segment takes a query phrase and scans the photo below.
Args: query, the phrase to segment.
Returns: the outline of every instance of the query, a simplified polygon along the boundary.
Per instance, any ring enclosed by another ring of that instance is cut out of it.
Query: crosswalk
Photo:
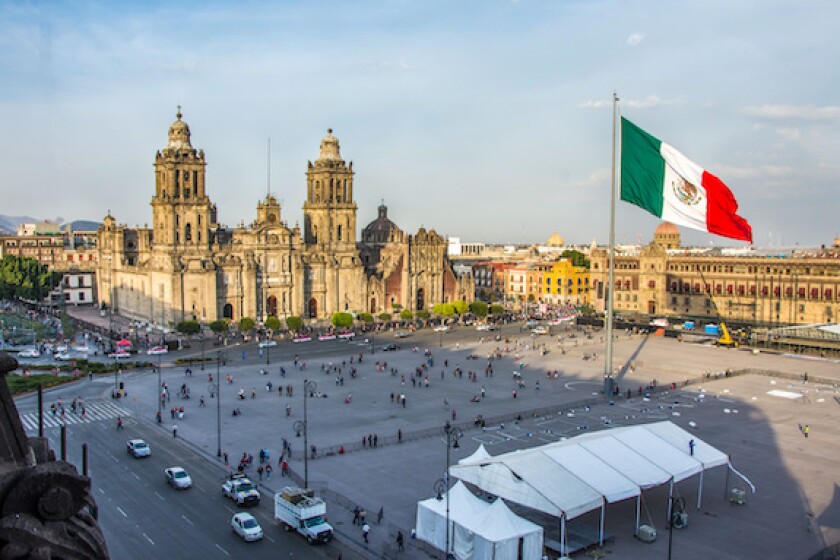
[[[87,401],[83,402],[84,412],[84,418],[82,418],[81,407],[77,407],[77,414],[71,411],[69,404],[65,407],[63,418],[60,409],[55,415],[47,408],[44,412],[44,428],[57,428],[64,424],[68,425],[89,423],[99,421],[116,419],[118,417],[126,417],[131,415],[130,411],[107,400],[100,401]],[[21,420],[26,431],[34,433],[38,431],[38,412],[20,414]]]

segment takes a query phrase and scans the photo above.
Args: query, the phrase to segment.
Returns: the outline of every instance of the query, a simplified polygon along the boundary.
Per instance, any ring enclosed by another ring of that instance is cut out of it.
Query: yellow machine
[[[733,338],[728,328],[722,318],[719,312],[709,287],[701,270],[699,272],[711,304],[719,323],[720,334],[718,339],[715,343],[719,346],[737,348],[739,344],[738,341]]]

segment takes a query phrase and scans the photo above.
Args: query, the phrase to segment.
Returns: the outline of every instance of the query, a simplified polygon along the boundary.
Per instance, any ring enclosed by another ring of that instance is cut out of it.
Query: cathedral
[[[432,230],[419,229],[414,235],[403,232],[388,218],[385,204],[380,205],[377,218],[361,231],[361,241],[357,237],[353,163],[342,160],[338,140],[331,131],[321,140],[319,158],[307,164],[303,227],[290,228],[281,217],[280,203],[270,194],[256,206],[256,217],[250,225],[230,228],[218,224],[216,207],[205,190],[205,151],[192,148],[190,128],[179,113],[169,129],[167,146],[156,153],[154,165],[155,180],[151,227],[131,228],[118,224],[109,211],[98,233],[98,260],[97,279],[100,304],[130,318],[166,327],[186,319],[207,322],[223,318],[237,321],[244,316],[260,321],[270,317],[298,316],[310,320],[328,320],[336,312],[372,313],[429,310],[434,304],[473,299],[473,278],[455,274],[447,255],[447,240]]]

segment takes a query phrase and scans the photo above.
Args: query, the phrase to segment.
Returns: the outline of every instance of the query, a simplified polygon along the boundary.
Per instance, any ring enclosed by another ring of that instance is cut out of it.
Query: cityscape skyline
[[[166,132],[180,103],[196,148],[206,150],[209,196],[217,204],[221,224],[250,223],[267,188],[267,138],[271,138],[271,192],[281,201],[283,217],[291,226],[302,220],[306,164],[317,157],[319,139],[333,127],[345,159],[354,162],[360,227],[374,219],[381,199],[393,220],[406,231],[424,226],[466,242],[541,243],[555,230],[571,244],[606,243],[609,224],[611,92],[622,96],[622,114],[715,173],[734,191],[742,215],[753,225],[755,246],[829,245],[840,227],[832,211],[840,201],[834,185],[840,174],[832,155],[840,146],[836,125],[840,112],[831,95],[838,77],[833,62],[840,53],[830,24],[840,7],[826,1],[791,9],[790,2],[626,5],[614,2],[521,2],[447,4],[399,2],[289,3],[280,8],[255,1],[243,8],[217,2],[113,7],[103,2],[0,6],[4,42],[0,64],[7,79],[0,87],[0,114],[7,125],[0,134],[4,214],[101,221],[109,208],[120,223],[144,225],[150,221],[154,153],[166,145]],[[621,202],[617,207],[617,243],[648,242],[659,220]],[[682,228],[686,245],[741,245]],[[686,40],[686,28],[702,30],[702,39]]]

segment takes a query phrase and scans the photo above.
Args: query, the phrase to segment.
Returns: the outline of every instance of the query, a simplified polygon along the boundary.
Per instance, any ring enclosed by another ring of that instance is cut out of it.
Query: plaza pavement
[[[836,362],[695,345],[652,336],[618,334],[614,366],[635,364],[620,375],[621,397],[611,405],[599,396],[604,370],[604,344],[601,332],[562,331],[562,338],[517,336],[515,328],[507,327],[508,341],[478,341],[483,333],[464,330],[446,337],[424,335],[401,340],[402,351],[372,354],[362,342],[307,343],[311,346],[282,343],[277,353],[300,352],[307,369],[296,368],[290,360],[275,361],[269,366],[252,363],[258,350],[246,347],[248,361],[241,362],[239,349],[230,349],[221,376],[231,375],[234,383],[221,382],[222,447],[234,464],[246,450],[257,457],[259,448],[268,448],[275,467],[283,438],[291,442],[294,453],[290,465],[297,476],[304,474],[302,438],[295,437],[292,425],[303,417],[303,379],[315,380],[320,397],[308,399],[309,442],[318,448],[317,458],[308,462],[310,485],[323,490],[331,502],[330,518],[340,538],[365,555],[360,530],[349,522],[351,503],[366,508],[370,520],[384,507],[383,525],[374,523],[368,557],[393,551],[393,537],[398,529],[408,535],[415,522],[416,502],[433,495],[433,483],[444,474],[447,448],[441,427],[456,412],[455,424],[465,430],[459,449],[451,449],[451,463],[474,452],[480,442],[493,454],[537,445],[602,427],[669,419],[732,456],[733,464],[756,484],[758,491],[743,508],[725,503],[723,469],[706,474],[703,510],[694,510],[695,480],[680,483],[679,490],[689,503],[690,526],[673,536],[678,558],[805,558],[840,539],[840,514],[834,501],[839,453],[836,431],[839,413],[832,388],[760,375],[711,379],[682,388],[682,383],[729,370],[761,370],[840,381],[840,365]],[[214,458],[216,454],[216,400],[207,398],[208,373],[216,374],[215,362],[186,376],[184,367],[164,367],[162,378],[174,395],[164,408],[163,430],[177,424],[179,437]],[[651,522],[661,532],[656,544],[643,544],[632,537],[636,506],[633,500],[607,507],[607,531],[616,536],[605,548],[623,558],[667,557],[667,536],[663,520],[667,489],[646,490],[642,523]],[[157,406],[155,396],[156,376],[145,371],[126,375],[129,396],[120,403],[152,423]],[[428,368],[429,387],[411,385],[410,374],[424,361],[423,348],[430,349],[435,364]],[[677,383],[677,390],[654,394],[650,401],[638,396],[638,389],[655,379],[659,387]],[[305,356],[319,345],[333,344],[334,356],[310,359]],[[271,480],[263,480],[264,489],[274,491],[286,483],[276,467]],[[336,386],[336,372],[322,372],[322,364],[342,365],[345,385]],[[795,400],[767,396],[772,387],[805,395]],[[520,371],[525,385],[513,399],[513,371]],[[185,419],[172,421],[167,411],[173,406],[185,406]],[[190,387],[192,398],[183,402],[174,396],[183,382]],[[488,354],[496,351],[503,357],[492,360],[493,377],[484,377]],[[378,448],[361,447],[362,436],[377,434]],[[350,357],[361,354],[357,378],[350,376]],[[473,426],[473,418],[480,414],[489,420],[485,431]],[[545,519],[548,537],[557,538],[556,520]],[[404,557],[428,556],[410,542]],[[278,384],[293,386],[293,398],[277,394]],[[390,393],[406,395],[406,408],[390,401]],[[486,397],[476,404],[469,401],[485,385]],[[597,514],[589,514],[579,520],[597,527]],[[811,438],[804,439],[798,425],[810,424]],[[545,355],[533,348],[534,340],[548,349]],[[376,371],[375,361],[387,361],[384,371]],[[452,377],[455,366],[465,371],[462,378]],[[234,399],[240,387],[250,398]],[[469,370],[477,373],[477,382],[468,380]],[[242,416],[232,417],[233,407],[242,409]],[[199,407],[199,396],[204,395],[207,407]],[[545,376],[548,370],[559,372],[557,378]],[[633,398],[626,400],[626,388],[632,388]],[[269,380],[274,388],[270,394],[264,388]],[[574,403],[592,402],[588,410]],[[292,414],[286,417],[285,405],[291,404]],[[395,443],[401,428],[404,442]],[[696,400],[702,390],[708,398]]]

